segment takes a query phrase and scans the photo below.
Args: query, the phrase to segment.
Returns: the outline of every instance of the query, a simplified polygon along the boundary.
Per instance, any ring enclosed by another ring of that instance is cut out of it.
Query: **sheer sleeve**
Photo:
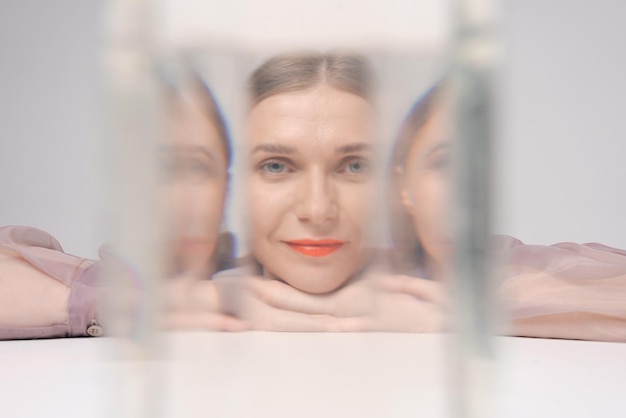
[[[97,311],[97,288],[101,267],[101,263],[67,254],[53,237],[44,231],[28,227],[8,226],[0,228],[0,318],[0,339],[17,339],[85,336],[89,327],[96,323]]]
[[[499,277],[503,308],[511,320],[512,332],[517,335],[525,336],[614,341],[626,341],[626,251],[595,243],[582,244],[562,243],[550,246],[526,245],[512,238],[505,238],[499,247],[503,249],[501,256],[502,268]]]

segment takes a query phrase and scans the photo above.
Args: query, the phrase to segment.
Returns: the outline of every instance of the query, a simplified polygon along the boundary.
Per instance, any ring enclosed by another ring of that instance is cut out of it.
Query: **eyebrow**
[[[212,152],[207,148],[203,146],[199,145],[171,145],[162,147],[162,150],[167,153],[187,153],[196,154],[198,153],[203,154],[216,163],[217,160],[213,152]]]
[[[287,145],[277,144],[262,144],[255,147],[251,152],[251,154],[258,152],[263,152],[275,154],[293,154],[297,152],[296,148]],[[370,144],[362,142],[363,143],[356,143],[339,146],[335,148],[335,152],[341,154],[346,154],[363,151],[370,150],[373,148]]]
[[[357,143],[349,144],[337,147],[335,150],[336,153],[345,154],[353,153],[363,151],[368,151],[372,149],[372,147],[370,144],[362,142],[363,143]]]
[[[277,144],[262,144],[255,147],[251,152],[251,154],[258,152],[263,152],[275,154],[293,154],[297,151],[295,148],[290,146]]]
[[[432,155],[437,152],[441,150],[445,150],[449,148],[450,148],[450,143],[447,141],[443,141],[441,142],[430,149],[426,155],[427,155],[427,157]]]

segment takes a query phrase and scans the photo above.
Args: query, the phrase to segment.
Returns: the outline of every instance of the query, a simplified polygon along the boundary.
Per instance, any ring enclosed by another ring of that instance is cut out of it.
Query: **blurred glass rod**
[[[457,0],[454,4],[454,34],[451,57],[452,61],[452,127],[455,151],[454,202],[451,210],[454,230],[455,248],[451,285],[453,298],[455,333],[452,338],[451,387],[450,413],[454,417],[488,418],[496,415],[494,408],[497,402],[494,392],[495,357],[493,343],[495,311],[492,294],[492,264],[490,254],[491,187],[492,147],[494,140],[494,78],[498,63],[497,38],[497,2],[493,0]]]
[[[113,401],[110,406],[110,417],[162,417],[160,404],[162,383],[154,361],[159,355],[159,348],[155,340],[158,328],[159,292],[162,276],[162,224],[159,192],[160,169],[158,150],[165,131],[163,123],[163,102],[155,70],[156,28],[156,5],[148,0],[113,0],[107,3],[105,27],[106,43],[104,53],[106,84],[105,94],[107,115],[106,139],[111,155],[108,173],[111,179],[112,225],[109,238],[113,245],[114,255],[106,286],[116,286],[106,304],[113,316],[111,335],[128,338],[118,344],[116,355],[133,360],[130,367],[120,370],[111,388]]]

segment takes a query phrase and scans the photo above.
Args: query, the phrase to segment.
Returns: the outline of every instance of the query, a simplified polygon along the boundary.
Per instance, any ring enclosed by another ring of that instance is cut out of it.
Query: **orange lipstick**
[[[312,257],[322,257],[330,254],[340,249],[347,242],[333,239],[314,240],[310,239],[298,240],[284,241],[290,248],[304,255]]]

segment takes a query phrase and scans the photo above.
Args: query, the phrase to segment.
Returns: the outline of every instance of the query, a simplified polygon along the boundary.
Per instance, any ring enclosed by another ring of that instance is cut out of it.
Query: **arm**
[[[104,329],[114,328],[116,334],[126,335],[132,331],[138,305],[141,301],[141,284],[130,268],[118,257],[102,248],[100,252],[101,261],[92,261],[64,253],[62,248],[52,236],[38,229],[26,227],[0,227],[0,340],[88,336],[87,330],[95,320],[99,323],[105,318],[116,323],[106,322]],[[212,281],[191,277],[177,277],[166,281],[163,286],[163,295],[166,303],[162,318],[164,327],[172,329],[200,329],[239,330],[246,329],[246,325],[241,321],[216,312],[215,290]],[[102,286],[104,276],[108,277],[106,286]],[[105,306],[98,300],[107,302]]]
[[[505,333],[516,336],[613,341],[626,341],[626,252],[597,244],[558,244],[550,247],[525,245],[516,240],[509,240],[503,246],[500,281],[497,286],[499,301],[510,329]],[[376,330],[422,332],[435,332],[445,330],[443,306],[445,302],[445,292],[440,283],[413,277],[376,275],[349,283],[337,291],[323,295],[310,295],[279,281],[242,273],[237,277],[223,277],[216,280],[221,305],[230,313],[245,319],[256,329],[292,331],[361,331]]]
[[[610,341],[626,341],[626,252],[599,244],[579,244],[565,243],[549,246],[525,245],[516,240],[505,250],[500,285],[501,304],[510,322],[510,334],[520,336]]]
[[[0,228],[0,339],[47,338],[87,335],[87,329],[96,317],[96,284],[98,264],[93,261],[65,254],[57,241],[47,233],[34,228],[10,226]]]
[[[300,291],[279,280],[262,277],[244,269],[237,269],[217,275],[214,281],[221,311],[243,319],[254,329],[273,331],[328,332],[347,331],[352,332],[375,331],[416,332],[437,332],[443,329],[444,315],[440,307],[444,297],[441,285],[437,282],[409,277],[370,273],[360,276],[333,292],[325,294],[311,294]]]

